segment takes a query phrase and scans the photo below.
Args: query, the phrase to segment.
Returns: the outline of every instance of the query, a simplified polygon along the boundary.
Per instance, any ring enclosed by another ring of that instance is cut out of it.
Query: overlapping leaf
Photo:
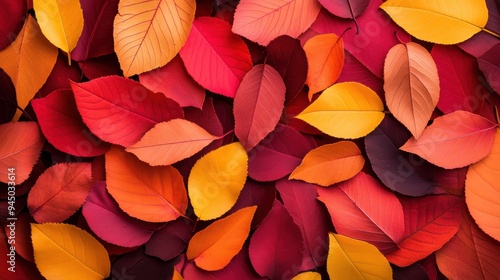
[[[354,18],[360,16],[364,11],[367,7],[371,1],[365,0],[358,0],[354,1],[348,0],[319,0],[322,6],[334,15],[344,18]]]

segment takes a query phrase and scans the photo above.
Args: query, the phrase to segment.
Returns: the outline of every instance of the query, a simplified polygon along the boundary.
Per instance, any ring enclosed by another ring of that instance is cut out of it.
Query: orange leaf
[[[213,141],[220,138],[209,134],[206,130],[194,123],[184,119],[175,119],[165,122],[159,123],[145,134],[141,140],[125,150],[134,154],[143,161],[148,163],[152,166],[165,165],[170,165],[184,159],[188,158],[197,153],[207,146]]]
[[[466,202],[471,215],[482,230],[500,242],[500,152],[500,130],[496,128],[495,138],[492,151],[484,159],[470,166],[467,173],[465,190]]]
[[[331,185],[351,178],[361,171],[364,165],[365,161],[359,149],[355,143],[350,141],[341,141],[336,143],[324,145],[310,151],[304,158],[301,164],[290,174],[290,179],[297,179],[316,184],[326,187]]]
[[[204,229],[195,234],[190,241],[187,250],[187,256],[188,260],[194,260],[197,266],[205,270],[211,271],[223,269],[241,249],[250,232],[250,228],[252,219],[256,210],[257,206],[252,206],[241,209],[234,213],[226,217],[216,221]]]
[[[1,141],[0,150],[0,182],[8,183],[11,186],[8,173],[15,173],[15,185],[21,184],[23,182],[28,178],[34,166],[38,159],[44,144],[44,140],[37,124],[33,122],[17,122],[15,123],[9,123],[0,125],[0,137]],[[13,172],[8,171],[13,168]]]
[[[106,164],[106,169],[107,187],[108,191],[117,202],[122,210],[131,216],[139,219],[151,222],[164,222],[174,220],[180,216],[184,215],[188,204],[186,191],[181,174],[174,168],[170,166],[152,167],[145,163],[139,160],[133,155],[125,152],[116,146],[114,146],[105,154]]]
[[[116,53],[125,76],[127,77],[149,71],[164,66],[175,57],[186,41],[194,19],[196,4],[196,0],[153,0],[149,1],[121,0],[119,4],[117,17],[115,17],[113,34]]]
[[[416,43],[411,42],[404,44],[399,44],[391,48],[385,59],[384,70],[384,88],[387,105],[389,109],[400,122],[407,127],[416,139],[419,138],[426,126],[438,102],[440,93],[439,78],[436,65],[430,53],[423,47]]]
[[[84,203],[92,187],[91,176],[91,163],[62,163],[50,167],[39,177],[28,195],[28,206],[30,213],[36,221],[40,223],[49,222],[61,222],[67,219],[77,211]]]
[[[313,94],[321,91],[332,85],[339,78],[344,62],[344,46],[342,38],[340,38],[335,34],[331,33],[329,34],[323,34],[315,36],[308,40],[304,46],[308,62],[308,70],[306,83],[309,87],[309,92],[308,96],[311,101]]]
[[[25,24],[13,43],[8,47],[0,52],[0,66],[10,77],[16,89],[18,106],[24,109],[37,92],[45,82],[50,74],[56,62],[58,54],[58,49],[49,42],[42,33],[38,24],[29,14]],[[16,121],[22,113],[18,110],[14,118]]]
[[[184,279],[181,274],[177,271],[178,270],[174,268],[173,277],[172,275],[172,280],[184,280]]]

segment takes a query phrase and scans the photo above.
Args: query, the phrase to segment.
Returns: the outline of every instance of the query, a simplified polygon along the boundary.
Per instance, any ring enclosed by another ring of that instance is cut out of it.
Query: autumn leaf
[[[118,13],[115,18],[114,24],[113,35],[115,46],[115,51],[117,55],[122,69],[126,77],[146,72],[165,65],[174,58],[185,43],[189,34],[194,18],[196,3],[194,0],[158,0],[143,2],[139,2],[132,0],[123,0],[119,2]]]
[[[431,0],[420,0],[416,1],[404,0],[388,0],[379,7],[389,14],[394,21],[412,35],[421,40],[427,41],[440,44],[456,44],[465,41],[485,28],[488,18],[488,10],[484,0],[468,0],[457,2],[448,2],[444,5]]]
[[[353,82],[346,82],[333,85],[327,89],[309,106],[296,117],[303,120],[327,134],[334,137],[351,139],[362,137],[374,130],[380,123],[384,117],[382,102],[375,92],[369,88],[359,83]]]
[[[62,278],[69,279],[94,279],[98,280],[107,278],[110,273],[110,261],[106,250],[94,237],[85,231],[73,225],[65,224],[45,223],[47,224],[31,224],[33,249],[34,248],[35,263],[43,276],[48,279],[58,279]]]
[[[300,273],[293,278],[291,279],[294,280],[321,280],[321,274],[320,274],[317,272],[307,271],[309,272],[304,272]]]
[[[361,15],[365,10],[368,6],[370,2],[369,0],[358,0],[354,1],[348,0],[319,0],[319,3],[332,14],[344,18],[355,18]]]

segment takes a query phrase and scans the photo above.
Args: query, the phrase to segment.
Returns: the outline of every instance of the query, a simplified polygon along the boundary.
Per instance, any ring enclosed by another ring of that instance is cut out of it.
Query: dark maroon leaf
[[[71,89],[70,81],[79,82],[82,75],[80,70],[77,64],[68,65],[67,57],[61,54],[59,54],[54,67],[51,73],[42,87],[37,93],[36,97],[44,97],[55,90],[60,89]]]
[[[27,10],[27,1],[23,0],[18,1],[1,1],[2,7],[0,10],[0,50],[4,49],[8,46],[14,41],[21,29],[25,20],[25,14]]]
[[[0,124],[6,123],[11,121],[14,116],[17,109],[17,105],[16,94],[15,88],[9,76],[0,68]]]
[[[181,254],[187,246],[190,239],[193,234],[193,226],[192,222],[184,218],[179,218],[176,220],[168,223],[154,233],[145,246],[146,250],[145,253],[151,256],[157,257],[165,261],[172,260]]]
[[[113,280],[156,280],[171,280],[174,268],[175,260],[165,262],[157,258],[146,255],[142,247],[132,252],[125,254],[112,264],[111,276]]]
[[[398,267],[394,265],[392,266],[393,270],[393,280],[425,280],[429,279],[429,277],[426,272],[425,270],[420,264],[416,263],[407,267]]]
[[[490,86],[500,95],[500,75],[498,74],[500,71],[500,42],[495,45],[489,50],[479,57],[478,58],[479,67],[485,76]]]
[[[115,53],[99,57],[88,59],[84,61],[78,62],[81,69],[85,76],[89,79],[93,79],[106,76],[115,75],[122,75],[122,71],[119,64],[118,59]]]

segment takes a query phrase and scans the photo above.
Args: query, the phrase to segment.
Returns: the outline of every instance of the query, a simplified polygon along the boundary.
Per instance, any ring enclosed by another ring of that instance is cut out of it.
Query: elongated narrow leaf
[[[153,166],[164,165],[170,165],[195,154],[201,150],[219,137],[212,135],[195,123],[182,119],[175,119],[165,122],[159,123],[146,133],[138,142],[130,146],[125,150],[134,154],[143,161],[148,163]]]
[[[392,269],[387,260],[378,249],[369,243],[350,238],[339,234],[329,233],[329,251],[327,263],[327,270],[328,274],[331,279],[364,279],[369,280],[384,279],[392,279]]]
[[[190,241],[187,250],[187,258],[194,261],[198,267],[208,271],[218,270],[224,268],[241,249],[250,232],[250,227],[252,219],[257,207],[253,206],[242,209],[226,217],[216,221],[203,230],[195,234]]]
[[[500,192],[500,184],[499,180],[500,172],[500,130],[496,128],[495,139],[491,152],[482,160],[470,166],[467,173],[465,193],[467,205],[470,213],[480,228],[495,239],[500,241],[500,230],[498,226],[500,219],[500,203],[498,199]]]
[[[430,162],[438,166],[449,169],[462,167],[477,162],[489,154],[492,148],[495,135],[495,129],[497,125],[485,118],[466,111],[455,111],[455,112],[439,117],[434,120],[433,124],[426,128],[419,139],[411,138],[399,149],[416,154]]]
[[[289,0],[271,1],[265,2],[257,0],[242,0],[238,5],[234,17],[234,24],[232,30],[234,33],[239,34],[253,41],[265,46],[273,39],[281,35],[288,35],[295,38],[309,28],[316,18],[321,8],[318,2],[314,0]]]
[[[223,146],[207,154],[195,163],[191,171],[188,181],[188,187],[189,197],[195,213],[201,220],[208,220],[218,218],[229,210],[235,204],[240,193],[244,186],[248,170],[248,157],[243,147],[238,141],[231,144]]]
[[[242,80],[245,75],[252,67],[252,63],[249,51],[242,38],[231,32],[231,28],[230,24],[222,20],[210,17],[201,17],[194,20],[193,27],[185,45],[180,52],[181,57],[187,70],[194,79],[196,81],[205,88],[213,92],[217,93],[230,97],[234,97]]]
[[[333,85],[324,91],[313,103],[300,113],[297,117],[322,131],[330,136],[349,139],[362,137],[374,130],[380,123],[384,117],[384,107],[382,102],[376,93],[369,88],[359,83],[353,82],[346,82]]]
[[[134,0],[123,0],[119,2],[118,13],[115,18],[113,34],[115,46],[115,50],[120,62],[120,65],[126,77],[145,72],[163,66],[175,57],[186,41],[190,31],[194,18],[196,6],[195,0],[158,0],[138,2]]]
[[[344,46],[342,38],[332,33],[328,33],[315,36],[308,40],[304,46],[308,62],[308,70],[306,83],[309,87],[309,91],[308,96],[311,101],[313,94],[321,91],[331,86],[339,77],[344,63]]]
[[[70,59],[70,53],[76,46],[82,32],[83,31],[84,21],[82,9],[79,0],[33,0],[33,6],[42,32],[47,39],[54,45],[68,54],[68,59]]]
[[[67,219],[77,211],[84,203],[92,187],[91,178],[91,167],[90,163],[61,163],[53,166],[49,168],[40,176],[28,195],[28,206],[31,215],[38,223],[53,222],[61,222]]]
[[[458,2],[438,2],[431,0],[419,0],[415,1],[401,0],[390,0],[379,6],[389,14],[394,21],[412,35],[422,40],[440,44],[456,44],[465,41],[484,28],[488,19],[488,12],[486,4],[484,0],[466,0]]]
[[[122,77],[114,76],[109,76],[101,78],[95,79],[85,83],[71,83],[78,109],[85,123],[93,133],[101,139],[108,142],[124,146],[128,146],[138,142],[146,132],[160,122],[167,121],[171,119],[183,117],[183,112],[179,105],[174,101],[165,97],[163,94],[152,92],[137,82]]]
[[[106,154],[106,170],[107,188],[109,192],[118,203],[121,209],[131,216],[145,221],[156,222],[164,222],[174,220],[185,213],[188,204],[186,192],[182,176],[175,168],[168,166],[152,167],[145,163],[137,159],[134,155],[127,153],[116,147],[112,147]]]
[[[423,47],[416,43],[411,42],[404,44],[399,44],[393,47],[387,55],[384,66],[384,88],[385,96],[388,108],[399,121],[406,126],[417,140],[421,135],[427,124],[438,102],[440,91],[438,71],[435,63],[429,52]]]
[[[397,243],[404,237],[404,219],[402,206],[396,196],[367,174],[361,172],[353,178],[347,181],[341,183],[337,186],[328,188],[318,188],[319,200],[325,204],[329,212],[333,223],[338,233],[357,239],[365,241],[372,244],[385,254],[389,253],[397,249]]]
[[[106,250],[95,238],[85,231],[73,225],[65,224],[45,223],[47,224],[31,224],[32,238],[32,242],[34,250],[35,263],[43,276],[47,279],[92,279],[99,280],[107,278],[110,273],[110,261]]]
[[[320,185],[326,187],[353,177],[363,168],[365,161],[359,149],[355,143],[350,141],[341,141],[336,143],[321,146],[309,152],[304,158],[301,164],[294,170],[290,176],[290,179],[296,179]]]
[[[275,69],[268,65],[259,64],[253,67],[245,76],[242,81],[234,100],[235,133],[245,149],[250,150],[254,147],[272,131],[273,131],[281,117],[284,106],[286,87],[280,75]]]
[[[0,125],[0,139],[2,139],[2,143],[0,146],[0,182],[8,183],[13,181],[17,186],[27,180],[36,162],[37,162],[44,144],[44,139],[37,124],[33,122],[17,122],[15,123],[9,123]],[[9,179],[8,174],[15,174],[13,180]],[[9,173],[9,168],[11,169]]]

